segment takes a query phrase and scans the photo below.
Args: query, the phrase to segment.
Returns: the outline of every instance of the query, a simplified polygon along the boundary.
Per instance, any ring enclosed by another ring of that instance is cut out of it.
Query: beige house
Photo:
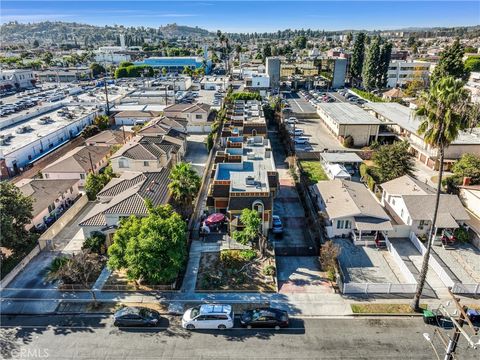
[[[187,133],[207,133],[211,131],[211,120],[210,116],[211,112],[211,106],[207,104],[199,103],[194,104],[176,104],[168,106],[164,110],[164,116],[168,118],[182,119],[187,121]]]
[[[170,168],[175,164],[180,162],[185,150],[182,140],[166,136],[137,136],[117,151],[111,158],[111,163],[113,171],[118,174],[128,171],[146,172],[159,171],[163,168]]]
[[[105,130],[96,135],[93,136],[85,140],[85,144],[89,146],[112,146],[116,145],[123,144],[129,140],[134,134],[128,131],[114,130]]]
[[[46,166],[42,171],[42,175],[44,179],[54,179],[58,180],[73,179],[79,179],[79,186],[83,187],[86,178],[89,172],[98,173],[100,170],[108,165],[108,159],[111,153],[110,146],[81,146],[72,150],[51,164]]]

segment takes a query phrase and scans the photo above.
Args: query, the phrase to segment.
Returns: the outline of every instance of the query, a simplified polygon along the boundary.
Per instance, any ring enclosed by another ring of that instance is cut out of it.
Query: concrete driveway
[[[289,256],[276,256],[277,270],[277,276],[279,293],[332,293],[329,281],[325,278],[320,270],[319,261],[318,257],[310,256],[295,257]]]
[[[202,177],[208,157],[207,147],[206,149],[205,140],[208,134],[190,134],[187,138],[187,151],[185,157],[185,161],[191,163],[193,167],[197,172]]]

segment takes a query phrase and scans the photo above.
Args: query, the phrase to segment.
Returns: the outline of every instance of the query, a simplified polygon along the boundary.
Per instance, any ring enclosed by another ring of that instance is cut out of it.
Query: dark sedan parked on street
[[[271,308],[259,308],[252,310],[248,310],[242,313],[240,321],[243,327],[251,328],[255,327],[272,328],[278,329],[282,327],[288,327],[289,323],[289,318],[287,312],[279,309]]]
[[[121,327],[126,327],[133,326],[137,327],[148,326],[157,326],[160,320],[160,316],[158,312],[154,310],[142,307],[124,307],[115,312],[114,317],[114,326]]]

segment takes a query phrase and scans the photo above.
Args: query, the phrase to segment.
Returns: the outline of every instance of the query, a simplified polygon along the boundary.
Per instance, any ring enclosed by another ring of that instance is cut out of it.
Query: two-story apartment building
[[[379,103],[369,102],[364,108],[381,121],[392,131],[396,134],[399,140],[407,140],[410,144],[410,149],[417,159],[429,167],[435,169],[439,168],[438,150],[430,145],[426,144],[422,135],[418,134],[418,131],[422,118],[415,116],[415,110],[394,102],[392,103]],[[460,132],[458,138],[454,141],[444,150],[445,166],[447,171],[455,161],[461,158],[464,153],[480,154],[480,128],[472,128],[474,129]]]
[[[215,163],[207,199],[207,207],[210,212],[219,212],[227,214],[231,231],[242,227],[239,217],[243,209],[248,208],[257,210],[263,219],[262,228],[265,235],[272,225],[273,199],[276,195],[278,187],[278,177],[269,140],[260,136],[256,136],[243,141],[242,137],[228,139],[226,150],[217,151],[215,158]]]

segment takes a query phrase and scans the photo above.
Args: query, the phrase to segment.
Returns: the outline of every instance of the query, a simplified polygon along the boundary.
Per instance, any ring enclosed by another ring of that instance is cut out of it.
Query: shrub
[[[352,148],[354,145],[354,140],[352,136],[351,135],[347,135],[344,139],[343,144],[344,147],[348,148]]]
[[[367,175],[368,167],[365,163],[361,163],[359,169],[360,175],[361,177],[365,177]]]
[[[214,141],[213,137],[213,133],[210,133],[207,137],[206,144],[208,153],[209,151],[210,153],[210,151],[213,147]]]
[[[96,233],[86,239],[85,240],[83,246],[82,245],[82,250],[89,250],[94,253],[99,254],[100,254],[104,251],[105,245],[106,236],[104,234],[100,233]]]
[[[385,101],[381,98],[369,92],[354,88],[350,89],[361,97],[367,100],[374,102],[383,102]]]
[[[465,227],[462,226],[454,230],[454,236],[461,242],[468,242],[469,240],[469,236],[468,232],[465,228]]]
[[[256,258],[257,255],[255,250],[249,249],[245,249],[247,250],[241,250],[240,252],[240,256],[243,260],[247,261],[251,261]]]
[[[263,269],[262,271],[264,275],[269,276],[273,276],[275,273],[275,266],[271,265],[266,265]]]
[[[331,282],[332,280],[332,282],[336,280],[335,271],[332,269],[328,269],[327,273],[327,277]]]

